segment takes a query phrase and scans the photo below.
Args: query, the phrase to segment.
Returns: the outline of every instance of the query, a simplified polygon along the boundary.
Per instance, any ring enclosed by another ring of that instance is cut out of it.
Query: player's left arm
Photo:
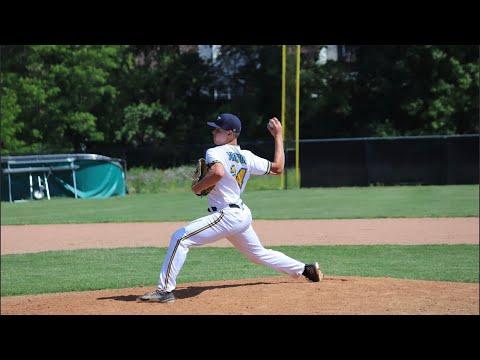
[[[225,174],[224,168],[223,164],[219,162],[215,162],[208,170],[204,178],[192,187],[192,191],[196,194],[200,194],[204,190],[214,186],[222,179]]]

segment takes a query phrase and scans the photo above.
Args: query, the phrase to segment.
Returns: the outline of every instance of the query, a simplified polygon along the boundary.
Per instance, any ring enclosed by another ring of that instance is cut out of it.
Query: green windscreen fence
[[[434,136],[336,139],[300,140],[300,147],[301,187],[329,187],[383,185],[434,185],[479,184],[479,135],[456,135],[454,136]]]
[[[1,201],[9,201],[50,198],[60,196],[78,198],[105,198],[113,196],[122,196],[126,195],[125,168],[123,160],[92,154],[57,154],[53,155],[23,156],[2,156]]]

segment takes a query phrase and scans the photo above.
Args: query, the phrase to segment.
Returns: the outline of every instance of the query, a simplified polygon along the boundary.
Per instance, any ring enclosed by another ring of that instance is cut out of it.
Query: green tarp
[[[27,200],[34,198],[35,191],[41,190],[45,198],[47,198],[47,183],[50,197],[58,196],[84,198],[106,198],[112,196],[124,196],[126,192],[125,173],[120,159],[115,159],[93,154],[61,154],[57,155],[27,156],[11,156],[2,158],[1,201]]]

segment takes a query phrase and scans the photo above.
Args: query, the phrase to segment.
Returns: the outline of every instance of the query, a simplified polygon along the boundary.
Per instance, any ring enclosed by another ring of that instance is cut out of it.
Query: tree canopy
[[[86,150],[95,145],[136,147],[171,144],[208,143],[211,135],[204,124],[221,112],[237,113],[243,122],[242,139],[253,141],[269,138],[264,126],[271,116],[280,117],[281,65],[281,46],[243,46],[223,45],[216,61],[200,58],[194,45],[191,51],[182,51],[180,46],[140,45],[26,45],[1,47],[1,154],[15,154]],[[330,61],[323,65],[316,63],[316,51],[306,51],[302,57],[301,80],[300,137],[307,138],[370,136],[389,136],[479,133],[479,50],[477,46],[459,45],[378,45],[374,46],[355,46],[353,59]]]

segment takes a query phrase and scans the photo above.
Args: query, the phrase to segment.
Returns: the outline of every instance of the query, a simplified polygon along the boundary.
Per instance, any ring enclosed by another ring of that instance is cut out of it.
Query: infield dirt
[[[470,314],[479,315],[479,283],[467,283],[339,276],[326,275],[321,283],[313,283],[285,276],[251,279],[189,283],[179,284],[175,293],[177,299],[173,304],[137,303],[136,298],[153,288],[135,288],[5,297],[1,297],[1,314],[222,314],[239,314],[243,315],[276,314],[308,315],[333,314]],[[254,221],[254,226],[265,247],[276,245],[389,244],[478,244],[479,218],[455,218],[433,219],[415,219],[327,220]],[[128,224],[42,225],[20,226],[2,226],[1,254],[85,248],[152,246],[167,246],[171,232],[186,223],[135,223]],[[220,240],[214,246],[230,246],[227,240]]]

